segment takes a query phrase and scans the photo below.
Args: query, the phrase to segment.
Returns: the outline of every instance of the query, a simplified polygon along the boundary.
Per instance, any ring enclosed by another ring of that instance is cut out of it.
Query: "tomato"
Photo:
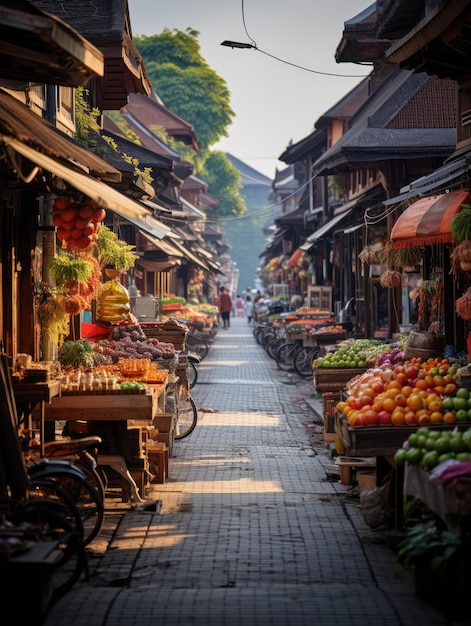
[[[417,378],[417,373],[418,371],[415,366],[411,365],[410,365],[406,367],[405,373],[406,377],[410,380]]]
[[[407,399],[407,405],[411,410],[416,411],[423,408],[424,404],[423,398],[419,396],[420,395],[414,393],[410,395]]]
[[[391,424],[392,422],[392,414],[386,410],[382,410],[378,412],[378,418],[379,424],[386,425]]]
[[[396,426],[402,426],[406,424],[406,414],[401,411],[394,411],[392,415],[391,416],[391,424],[395,425]]]
[[[376,396],[384,391],[384,384],[379,382],[373,385],[373,390],[375,394]]]
[[[370,409],[364,412],[364,417],[366,425],[377,425],[379,422],[379,417],[377,412]]]

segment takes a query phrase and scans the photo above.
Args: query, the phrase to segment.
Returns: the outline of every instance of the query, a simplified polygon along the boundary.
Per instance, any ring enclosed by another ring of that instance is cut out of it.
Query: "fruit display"
[[[406,463],[413,465],[419,465],[428,470],[430,470],[442,463],[451,459],[462,462],[466,462],[471,461],[471,427],[463,431],[454,428],[451,430],[433,430],[427,427],[420,427],[408,436],[402,447],[397,450],[394,456],[395,462],[399,465],[403,465]]]
[[[370,367],[375,364],[378,358],[388,354],[390,358],[383,357],[383,362],[388,362],[399,360],[403,355],[402,351],[392,345],[380,340],[368,339],[360,339],[342,344],[333,352],[327,353],[326,355],[315,360],[313,364],[313,368],[359,368]]]
[[[415,358],[393,366],[385,365],[369,369],[349,381],[346,387],[347,396],[336,405],[337,410],[344,415],[351,427],[384,425],[407,426],[426,426],[430,424],[453,424],[457,422],[471,422],[471,390],[457,385],[458,366],[445,359],[438,357],[425,360]]]
[[[52,220],[57,229],[57,236],[61,240],[63,247],[69,250],[86,250],[96,241],[98,232],[105,217],[106,213],[104,209],[91,199],[87,199],[83,202],[76,202],[71,199],[59,196],[54,200]]]

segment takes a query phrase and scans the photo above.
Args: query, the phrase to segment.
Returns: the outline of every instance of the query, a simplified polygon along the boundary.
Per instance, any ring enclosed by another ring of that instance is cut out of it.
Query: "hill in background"
[[[229,153],[225,153],[227,157],[240,173],[243,187],[240,191],[246,202],[247,211],[244,216],[236,218],[232,221],[228,220],[223,223],[227,243],[231,246],[230,257],[235,261],[240,272],[239,276],[238,291],[240,293],[250,287],[254,288],[255,284],[256,269],[261,261],[260,256],[265,249],[267,242],[263,230],[272,215],[272,210],[270,206],[269,197],[272,190],[272,180],[249,166]]]

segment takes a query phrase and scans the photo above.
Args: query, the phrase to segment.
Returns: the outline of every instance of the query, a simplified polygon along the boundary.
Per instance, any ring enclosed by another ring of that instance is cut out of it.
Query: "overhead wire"
[[[291,62],[278,57],[259,48],[255,41],[249,33],[246,25],[244,5],[244,0],[241,0],[242,20],[244,29],[246,34],[250,41],[252,48],[257,51],[285,64],[319,75],[339,77],[348,78],[366,78],[367,75],[362,75],[342,74],[326,72],[321,71],[308,68]]]

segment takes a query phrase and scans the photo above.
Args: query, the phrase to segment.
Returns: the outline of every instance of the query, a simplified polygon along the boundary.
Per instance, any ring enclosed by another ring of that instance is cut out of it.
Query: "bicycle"
[[[198,355],[202,361],[207,355],[209,351],[209,343],[206,337],[202,337],[199,333],[192,332],[188,332],[185,337],[185,352],[192,352]]]
[[[294,365],[295,357],[298,352],[302,347],[302,340],[287,341],[285,337],[285,340],[278,348],[275,353],[275,359],[278,367],[284,371],[291,371],[295,369]]]
[[[32,550],[38,542],[47,542],[51,568],[49,572],[47,581],[42,581],[44,590],[49,586],[52,590],[50,595],[42,597],[40,607],[34,607],[36,615],[46,612],[51,603],[72,587],[79,579],[84,571],[88,575],[87,559],[83,539],[83,530],[82,517],[74,501],[45,470],[43,477],[36,476],[36,484],[31,477],[27,467],[18,433],[18,417],[7,356],[2,354],[0,358],[0,496],[2,503],[2,515],[3,521],[0,536],[4,538],[16,538],[20,544],[20,549]],[[24,590],[19,590],[8,580],[4,580],[4,585],[10,598],[15,598],[19,593],[23,594]],[[20,602],[17,609],[26,614],[30,610],[28,605]],[[42,547],[38,552],[42,554]]]
[[[313,346],[303,346],[299,348],[294,357],[293,365],[295,370],[300,377],[307,378],[312,377],[313,373],[313,368],[312,368],[314,360],[321,356],[321,350],[316,342]]]
[[[175,420],[174,439],[179,440],[184,438],[191,434],[197,425],[198,417],[198,410],[190,392],[189,381],[179,377],[169,387],[167,398],[167,406],[171,411],[175,413]]]

